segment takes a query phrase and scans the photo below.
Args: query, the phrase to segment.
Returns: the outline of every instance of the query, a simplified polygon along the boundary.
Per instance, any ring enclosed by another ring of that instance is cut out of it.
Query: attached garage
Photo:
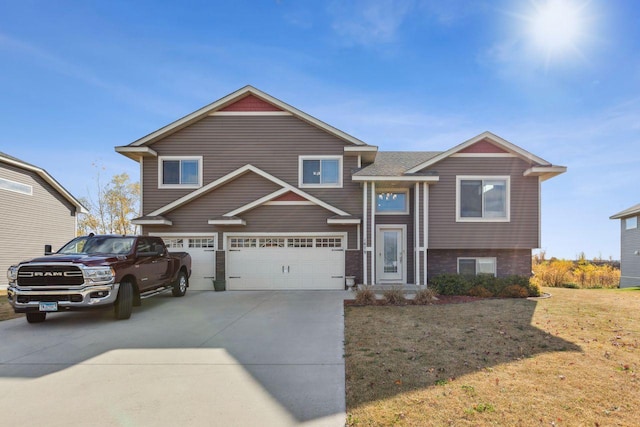
[[[346,237],[341,235],[310,235],[294,236],[272,235],[230,235],[226,237],[226,282],[228,290],[335,290],[344,289]]]
[[[216,239],[211,236],[199,236],[189,237],[161,236],[170,251],[183,252],[187,252],[191,255],[192,261],[192,274],[189,280],[189,290],[214,290],[213,281],[215,278],[215,271]]]

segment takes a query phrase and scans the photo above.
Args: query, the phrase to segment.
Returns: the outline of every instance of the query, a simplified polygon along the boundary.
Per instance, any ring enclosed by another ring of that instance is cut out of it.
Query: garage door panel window
[[[257,247],[257,239],[253,238],[231,238],[230,241],[230,247],[233,248],[253,248]]]
[[[180,249],[184,248],[184,239],[180,238],[164,238],[163,240],[167,248],[172,249]]]
[[[215,248],[215,242],[213,238],[209,239],[210,238],[191,238],[193,239],[189,239],[189,248]]]
[[[252,237],[246,238],[232,237],[228,240],[230,249],[253,248],[339,248],[343,248],[343,237],[270,237],[266,238],[262,237]]]

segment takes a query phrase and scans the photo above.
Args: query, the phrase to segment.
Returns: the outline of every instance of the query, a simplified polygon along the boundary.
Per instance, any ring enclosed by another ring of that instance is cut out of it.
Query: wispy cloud
[[[415,3],[411,0],[352,0],[350,1],[335,1],[330,4],[329,12],[333,19],[332,26],[333,30],[348,44],[369,46],[381,43],[386,44],[396,41],[398,30]]]
[[[176,103],[143,93],[128,86],[111,81],[100,76],[90,68],[56,54],[43,48],[16,38],[0,33],[0,50],[6,50],[29,58],[40,67],[67,77],[81,83],[95,87],[112,96],[130,105],[135,105],[155,114],[170,117],[174,117],[179,115],[183,112],[176,108]]]

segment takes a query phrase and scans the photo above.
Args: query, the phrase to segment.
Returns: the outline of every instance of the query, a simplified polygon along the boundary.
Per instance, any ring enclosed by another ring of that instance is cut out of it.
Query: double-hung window
[[[187,157],[181,156],[161,156],[159,159],[159,188],[198,188],[202,186],[202,157],[196,156],[191,156]]]
[[[510,218],[509,200],[510,200],[510,177],[487,177],[457,176],[457,222],[464,222],[482,221],[491,222],[507,222]]]
[[[328,188],[333,187],[342,188],[342,156],[299,156],[299,187],[309,187]]]
[[[474,276],[480,274],[490,274],[494,276],[496,275],[496,257],[479,257],[477,258],[458,258],[458,273],[462,275],[467,275]]]

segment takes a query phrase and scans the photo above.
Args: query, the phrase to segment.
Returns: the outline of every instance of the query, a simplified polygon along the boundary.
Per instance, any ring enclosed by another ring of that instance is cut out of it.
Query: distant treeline
[[[620,262],[611,260],[587,260],[583,253],[576,261],[552,258],[548,260],[545,259],[545,252],[533,256],[533,274],[532,282],[540,286],[558,287],[579,288],[618,288],[620,280]]]

